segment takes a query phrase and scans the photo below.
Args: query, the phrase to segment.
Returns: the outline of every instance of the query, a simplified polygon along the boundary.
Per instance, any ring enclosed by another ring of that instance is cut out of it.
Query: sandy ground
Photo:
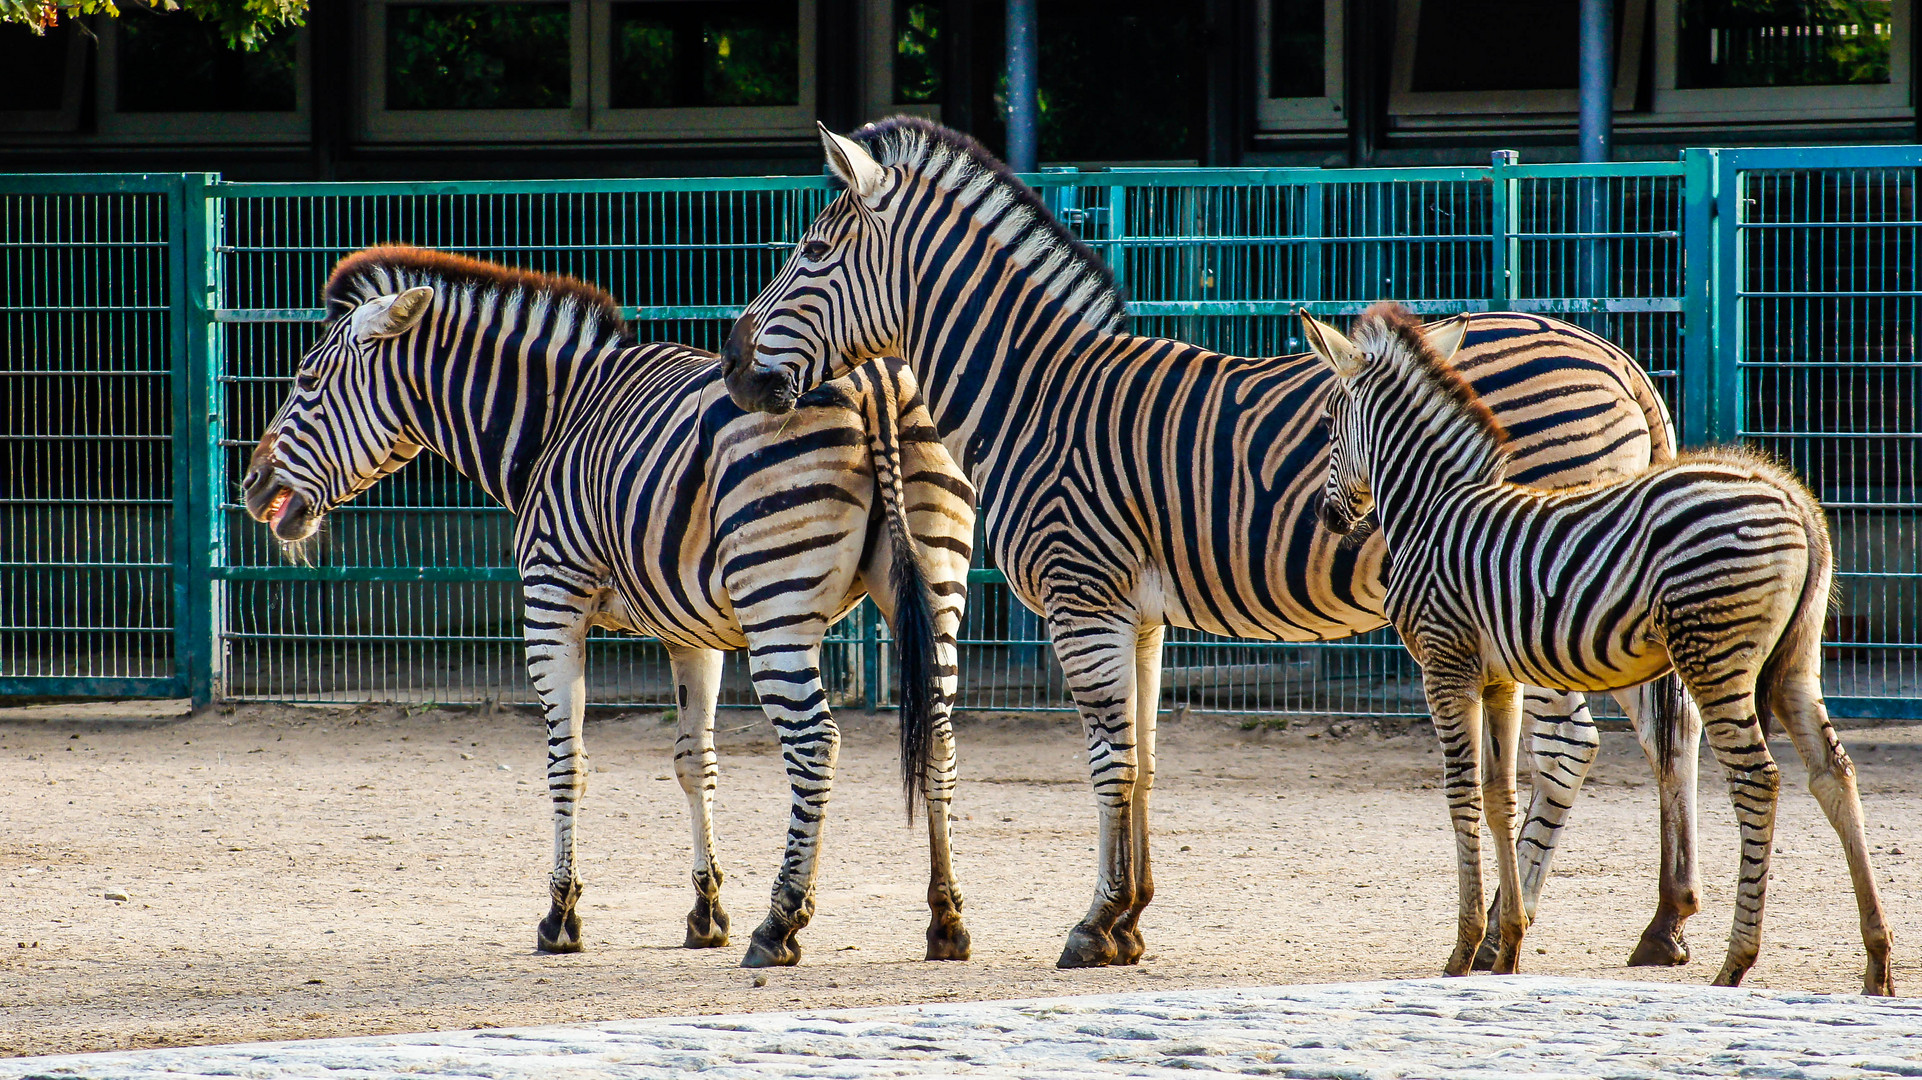
[[[968,963],[922,963],[925,866],[923,830],[905,826],[886,718],[844,714],[845,742],[814,921],[801,968],[771,972],[763,987],[736,965],[764,903],[786,825],[787,792],[773,743],[752,713],[724,713],[722,780],[716,816],[736,943],[718,951],[679,949],[689,890],[685,803],[668,767],[672,727],[645,713],[590,721],[593,783],[582,813],[587,952],[552,958],[531,949],[552,848],[538,723],[528,715],[243,707],[147,721],[58,708],[0,712],[0,1051],[16,1054],[596,1020],[628,1017],[1437,975],[1451,943],[1455,888],[1436,749],[1426,728],[1385,735],[1359,725],[1251,731],[1205,715],[1164,722],[1155,808],[1158,897],[1145,919],[1149,951],[1140,967],[1063,973],[1052,967],[1063,935],[1090,897],[1094,815],[1072,720],[969,718],[960,729],[963,768],[956,841],[975,953]],[[1719,961],[1732,899],[1736,834],[1717,772],[1703,770],[1705,908],[1691,926],[1695,963],[1672,972],[1621,967],[1654,902],[1655,788],[1629,735],[1609,734],[1528,940],[1522,968],[1530,974],[1706,981]],[[1784,742],[1785,790],[1765,946],[1749,986],[1846,992],[1858,989],[1862,958],[1842,857]],[[1922,726],[1845,732],[1860,768],[1879,880],[1895,926],[1898,990],[1921,986]]]

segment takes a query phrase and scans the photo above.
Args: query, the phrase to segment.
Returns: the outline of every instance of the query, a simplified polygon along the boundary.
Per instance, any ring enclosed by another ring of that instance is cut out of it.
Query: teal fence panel
[[[8,391],[0,510],[0,694],[173,695],[307,701],[527,702],[508,517],[438,460],[424,458],[335,514],[305,563],[293,563],[234,502],[234,480],[319,324],[319,288],[338,257],[371,243],[408,242],[588,278],[622,299],[642,336],[714,347],[832,192],[821,177],[427,184],[229,184],[204,175],[0,178],[0,382]],[[1345,318],[1385,295],[1437,316],[1463,310],[1523,310],[1566,318],[1621,344],[1648,365],[1689,442],[1747,440],[1791,460],[1821,493],[1834,524],[1845,604],[1829,636],[1829,693],[1842,715],[1922,715],[1917,547],[1916,299],[1915,149],[1689,150],[1678,163],[1527,166],[1502,153],[1489,166],[1398,170],[1055,170],[1030,178],[1053,210],[1109,261],[1130,294],[1134,328],[1247,355],[1298,351],[1296,311]],[[1167,703],[1201,710],[1320,715],[1422,715],[1417,672],[1388,631],[1318,646],[1229,640],[1171,630],[1165,680]],[[963,708],[1062,711],[1071,707],[1041,626],[987,563],[973,570],[963,642]],[[886,629],[867,606],[836,629],[825,660],[837,702],[885,704],[892,679]],[[595,636],[589,690],[597,704],[670,704],[665,657],[655,642]],[[753,705],[744,671],[730,667],[724,702]]]
[[[1910,147],[1722,150],[1717,156],[1718,320],[1708,375],[1716,393],[1712,431],[1756,446],[1793,466],[1820,498],[1828,513],[1836,557],[1839,604],[1826,635],[1825,689],[1832,711],[1851,716],[1922,716],[1922,358],[1915,339],[1922,326],[1922,205],[1922,148]]]

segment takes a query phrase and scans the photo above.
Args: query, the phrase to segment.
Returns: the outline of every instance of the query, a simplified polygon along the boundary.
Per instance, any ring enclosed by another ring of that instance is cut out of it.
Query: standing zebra
[[[674,766],[693,813],[695,905],[687,920],[687,947],[724,946],[728,935],[709,817],[716,772],[713,729],[723,650],[746,648],[754,687],[779,736],[792,789],[791,825],[767,920],[755,931],[744,966],[798,963],[796,933],[811,920],[817,850],[840,742],[817,665],[824,632],[867,593],[894,624],[901,671],[901,751],[907,794],[925,799],[931,847],[929,959],[965,959],[970,949],[950,860],[949,812],[955,771],[949,714],[956,686],[956,647],[973,527],[972,490],[935,435],[910,374],[898,360],[805,396],[785,421],[740,412],[722,390],[713,354],[674,344],[635,344],[610,296],[582,283],[420,249],[387,246],[355,253],[338,264],[324,292],[333,320],[299,365],[293,391],[266,429],[243,485],[248,512],[287,543],[313,536],[323,515],[430,448],[514,513],[529,673],[545,709],[556,846],[551,909],[537,929],[541,951],[580,950],[574,811],[584,789],[585,643],[590,626],[654,635],[669,649],[680,716]]]
[[[1765,741],[1771,715],[1787,728],[1809,771],[1809,784],[1844,845],[1869,958],[1863,993],[1891,995],[1889,931],[1873,879],[1852,764],[1828,720],[1821,689],[1821,633],[1831,594],[1831,555],[1825,517],[1813,496],[1792,475],[1747,452],[1726,449],[1690,454],[1636,477],[1571,492],[1549,492],[1505,479],[1507,432],[1448,362],[1464,323],[1429,333],[1399,305],[1380,303],[1361,317],[1354,342],[1304,316],[1312,348],[1338,376],[1327,406],[1333,447],[1322,506],[1326,526],[1343,534],[1373,510],[1390,554],[1385,610],[1422,670],[1430,710],[1447,757],[1445,782],[1460,860],[1460,927],[1447,974],[1464,974],[1484,934],[1478,829],[1485,800],[1503,889],[1497,972],[1512,973],[1527,920],[1519,905],[1513,829],[1520,683],[1593,693],[1643,683],[1673,668],[1699,705],[1710,744],[1727,772],[1743,839],[1737,908],[1728,954],[1715,983],[1736,986],[1757,959],[1780,776]],[[1483,775],[1484,718],[1494,761]]]
[[[1313,357],[1245,358],[1120,331],[1124,304],[1109,272],[1007,170],[967,137],[918,119],[894,118],[846,140],[821,129],[830,167],[848,187],[809,227],[788,263],[739,319],[722,354],[730,394],[745,408],[781,412],[804,390],[872,358],[898,353],[912,364],[939,431],[982,495],[986,536],[1016,595],[1043,615],[1084,724],[1100,820],[1099,882],[1089,913],[1068,935],[1062,967],[1136,962],[1144,949],[1137,918],[1153,896],[1147,822],[1164,626],[1172,624],[1224,635],[1295,641],[1332,640],[1382,626],[1381,544],[1351,547],[1319,527],[1315,509],[1328,447],[1319,419],[1331,377]],[[1632,358],[1583,330],[1529,315],[1485,315],[1471,319],[1463,366],[1518,438],[1517,469],[1550,487],[1630,475],[1672,455],[1665,410]],[[1682,922],[1697,908],[1692,805],[1696,735],[1691,711],[1672,730],[1673,745],[1646,745],[1659,766],[1664,814],[1662,903],[1630,962],[1683,963]],[[1537,708],[1537,751],[1545,772],[1523,839],[1535,856],[1521,899],[1530,911],[1564,814],[1599,745],[1582,699],[1569,694]],[[1627,694],[1631,715],[1646,716],[1654,706]]]

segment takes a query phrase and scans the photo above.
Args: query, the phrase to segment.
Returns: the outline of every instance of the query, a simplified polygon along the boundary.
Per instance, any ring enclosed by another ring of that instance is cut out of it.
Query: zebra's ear
[[[374,298],[358,306],[352,316],[355,337],[363,340],[393,337],[410,331],[426,314],[434,294],[432,287],[417,286],[396,294]]]
[[[1350,379],[1360,374],[1365,365],[1365,359],[1360,349],[1345,336],[1330,326],[1315,319],[1304,311],[1301,315],[1305,338],[1312,352],[1324,361],[1343,379]]]
[[[1465,312],[1452,318],[1424,326],[1422,331],[1424,339],[1437,356],[1447,362],[1460,347],[1465,337],[1470,316]]]
[[[860,200],[867,201],[878,191],[884,176],[884,169],[860,144],[836,134],[817,121],[829,167]]]

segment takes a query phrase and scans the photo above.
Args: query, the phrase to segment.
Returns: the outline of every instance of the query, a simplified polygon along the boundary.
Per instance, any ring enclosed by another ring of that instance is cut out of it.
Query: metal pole
[[[1579,133],[1578,140],[1581,161],[1585,163],[1610,161],[1612,137],[1613,59],[1613,0],[1581,0],[1580,17]]]
[[[1038,105],[1038,84],[1036,0],[1006,0],[1008,113],[1007,120],[1007,165],[1016,172],[1034,172],[1037,166]]]

